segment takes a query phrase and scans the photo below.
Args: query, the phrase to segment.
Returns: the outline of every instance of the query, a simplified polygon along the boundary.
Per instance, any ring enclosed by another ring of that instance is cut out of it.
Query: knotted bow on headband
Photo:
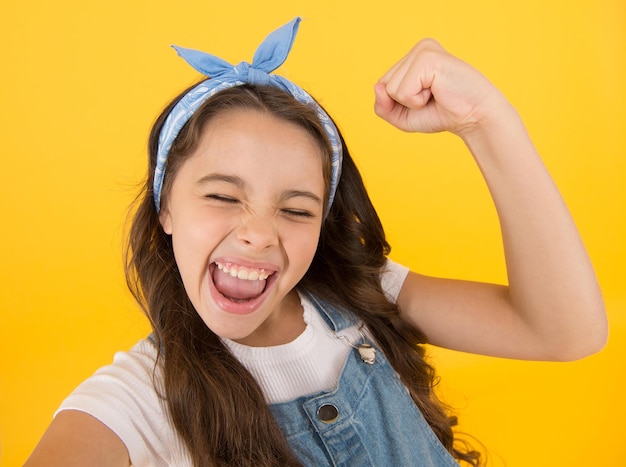
[[[158,213],[160,209],[161,194],[167,158],[172,145],[183,126],[206,100],[217,93],[228,88],[245,84],[269,85],[282,89],[287,92],[300,102],[313,106],[327,134],[333,151],[330,190],[327,212],[333,201],[340,175],[342,159],[342,148],[337,129],[330,118],[308,93],[284,77],[269,74],[281,65],[286,59],[294,41],[301,19],[298,17],[290,22],[268,35],[255,52],[252,63],[241,62],[236,67],[217,57],[200,51],[174,46],[179,55],[190,65],[199,72],[211,78],[191,89],[173,108],[166,119],[160,132],[153,188],[155,205]]]

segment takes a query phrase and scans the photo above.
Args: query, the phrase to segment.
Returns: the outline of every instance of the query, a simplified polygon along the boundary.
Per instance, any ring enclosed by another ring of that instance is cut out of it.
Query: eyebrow
[[[231,184],[242,190],[245,186],[245,182],[239,177],[234,175],[230,175],[215,173],[214,173],[203,176],[196,181],[196,185],[202,185],[214,182],[222,182]],[[287,190],[281,194],[280,199],[282,201],[286,201],[295,198],[306,198],[322,206],[323,202],[322,199],[314,193],[306,190]]]
[[[307,198],[320,205],[324,204],[323,203],[321,198],[315,194],[309,191],[295,190],[288,190],[281,195],[281,201],[285,201],[294,198]]]
[[[201,185],[213,182],[223,182],[227,183],[232,184],[239,188],[243,188],[245,184],[243,180],[239,176],[221,174],[217,173],[212,173],[202,177],[196,181],[196,185]]]

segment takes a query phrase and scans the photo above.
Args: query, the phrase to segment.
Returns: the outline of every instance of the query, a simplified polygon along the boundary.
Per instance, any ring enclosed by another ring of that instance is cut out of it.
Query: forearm
[[[603,304],[594,272],[576,228],[560,195],[537,153],[516,111],[487,79],[471,66],[446,52],[435,40],[422,40],[385,74],[375,86],[377,114],[401,130],[413,132],[450,131],[460,136],[471,150],[489,187],[500,218],[510,287],[504,289],[493,285],[444,281],[412,275],[403,286],[399,301],[405,318],[424,331],[431,342],[455,349],[492,355],[539,359],[575,359],[596,351],[603,346],[606,339],[606,321]]]
[[[488,115],[481,116],[481,124],[460,134],[473,154],[489,187],[500,219],[509,281],[509,299],[514,311],[533,334],[543,341],[555,359],[569,359],[588,354],[602,347],[606,339],[606,321],[602,299],[592,266],[576,227],[563,200],[536,151],[516,111],[498,95]]]

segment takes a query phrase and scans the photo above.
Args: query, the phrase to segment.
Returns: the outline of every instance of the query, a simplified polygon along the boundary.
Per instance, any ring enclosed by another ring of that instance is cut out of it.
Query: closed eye
[[[217,201],[229,204],[233,204],[238,203],[238,199],[229,196],[218,194],[209,194],[204,196],[206,197],[206,198]]]
[[[305,210],[289,209],[282,209],[281,211],[285,214],[289,216],[292,216],[298,218],[313,218],[314,214],[310,212]]]

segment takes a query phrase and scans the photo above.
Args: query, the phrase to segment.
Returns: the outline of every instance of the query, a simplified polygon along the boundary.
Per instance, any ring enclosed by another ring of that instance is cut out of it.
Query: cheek
[[[294,232],[288,236],[288,240],[289,245],[284,248],[291,253],[292,262],[296,260],[303,271],[306,271],[311,263],[316,252],[319,241],[320,230],[313,228],[306,232]]]
[[[204,222],[199,222],[174,222],[172,225],[172,240],[175,259],[186,286],[188,281],[199,274],[203,273],[208,265],[209,257],[215,246],[219,241],[216,223]]]

